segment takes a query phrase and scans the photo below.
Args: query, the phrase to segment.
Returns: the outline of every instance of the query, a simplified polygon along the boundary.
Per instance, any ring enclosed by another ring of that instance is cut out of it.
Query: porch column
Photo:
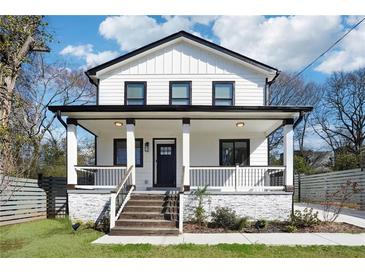
[[[293,181],[294,177],[293,166],[294,142],[293,137],[294,136],[293,131],[293,119],[287,119],[285,122],[283,136],[284,134],[283,153],[284,162],[285,170],[285,180],[286,190],[289,191],[293,191]]]
[[[190,119],[188,118],[183,118],[182,123],[182,165],[185,166],[185,170],[183,186],[184,190],[189,190],[190,188],[190,179],[189,181],[190,169]]]
[[[133,119],[127,119],[126,124],[126,138],[127,158],[127,169],[133,165],[134,167],[131,175],[132,177],[132,185],[136,186],[135,185],[136,181],[135,174],[135,135],[134,131],[135,127],[135,120]]]
[[[76,164],[77,166],[77,120],[75,119],[68,118],[67,121],[67,131],[66,135],[67,141],[67,184],[70,185],[76,185],[77,183],[77,173],[75,167]]]

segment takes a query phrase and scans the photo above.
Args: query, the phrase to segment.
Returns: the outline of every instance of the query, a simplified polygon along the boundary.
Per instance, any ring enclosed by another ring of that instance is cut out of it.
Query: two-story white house
[[[287,219],[291,213],[293,188],[293,128],[305,112],[311,111],[312,107],[300,106],[277,106],[267,105],[271,85],[279,73],[277,69],[185,32],[181,31],[126,54],[89,70],[85,73],[97,88],[97,105],[50,106],[50,110],[56,113],[67,129],[67,170],[69,213],[71,218],[98,221],[103,215],[110,216],[111,234],[125,235],[174,234],[182,231],[182,221],[191,219],[194,213],[195,198],[194,189],[206,186],[209,197],[205,205],[208,214],[218,206],[232,207],[240,216],[248,216],[254,219]],[[95,135],[96,145],[96,157],[95,166],[77,166],[77,130],[80,126]],[[284,127],[284,166],[268,166],[268,136],[279,127]],[[62,117],[68,117],[65,123]]]

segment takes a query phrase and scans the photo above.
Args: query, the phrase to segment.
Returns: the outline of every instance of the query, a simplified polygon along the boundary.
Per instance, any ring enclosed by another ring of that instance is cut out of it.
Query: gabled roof
[[[91,79],[95,77],[97,72],[121,62],[147,51],[176,39],[180,38],[184,38],[203,45],[214,50],[216,50],[229,56],[259,68],[270,73],[279,74],[279,70],[273,67],[238,53],[216,44],[184,31],[180,31],[151,43],[147,45],[130,52],[107,62],[99,65],[86,71],[87,76]]]

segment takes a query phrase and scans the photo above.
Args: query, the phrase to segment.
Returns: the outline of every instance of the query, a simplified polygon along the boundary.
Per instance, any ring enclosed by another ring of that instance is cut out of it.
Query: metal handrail
[[[118,195],[120,191],[123,187],[124,185],[127,181],[133,170],[134,166],[132,165],[127,171],[123,179],[120,184],[116,186],[116,188],[111,192],[114,193],[117,195]]]

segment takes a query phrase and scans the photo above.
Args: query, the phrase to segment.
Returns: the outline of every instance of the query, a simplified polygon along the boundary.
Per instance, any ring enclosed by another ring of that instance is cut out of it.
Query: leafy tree
[[[339,153],[335,153],[335,158],[334,165],[333,169],[336,171],[346,170],[351,169],[358,168],[360,159],[359,160],[359,155],[347,152],[337,152]]]

